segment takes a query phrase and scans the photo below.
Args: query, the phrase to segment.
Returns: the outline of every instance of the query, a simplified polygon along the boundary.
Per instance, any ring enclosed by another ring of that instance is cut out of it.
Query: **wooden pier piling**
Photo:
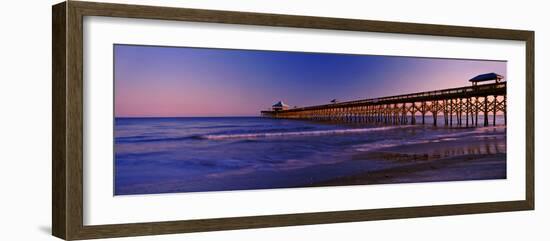
[[[426,124],[426,115],[430,113],[434,127],[438,125],[438,117],[443,116],[443,126],[478,126],[479,113],[483,113],[484,126],[489,126],[489,114],[492,114],[492,124],[496,125],[497,114],[502,114],[506,125],[506,81],[492,84],[479,85],[448,89],[423,92],[402,95],[360,100],[281,110],[261,111],[262,116],[274,118],[303,119],[321,121],[386,124],[393,125],[416,124],[416,112],[421,114],[422,124]],[[452,120],[454,114],[456,119]]]

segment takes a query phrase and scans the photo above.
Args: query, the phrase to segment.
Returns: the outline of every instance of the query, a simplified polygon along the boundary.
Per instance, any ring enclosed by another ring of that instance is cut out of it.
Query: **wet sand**
[[[431,142],[388,148],[367,152],[354,156],[353,160],[373,160],[385,162],[388,167],[381,170],[364,171],[354,175],[341,177],[312,184],[311,186],[331,186],[377,184],[448,181],[473,180],[506,179],[506,139],[501,137],[487,135],[474,138],[450,138]]]

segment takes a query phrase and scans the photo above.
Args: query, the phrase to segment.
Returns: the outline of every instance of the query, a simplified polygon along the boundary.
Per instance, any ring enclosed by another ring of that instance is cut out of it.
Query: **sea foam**
[[[336,129],[332,130],[303,131],[287,132],[267,132],[257,133],[235,134],[226,134],[206,135],[202,135],[201,138],[211,140],[236,139],[262,138],[277,137],[309,136],[331,135],[344,134],[349,134],[364,133],[380,131],[408,127],[406,126],[388,126],[386,127],[364,128]]]

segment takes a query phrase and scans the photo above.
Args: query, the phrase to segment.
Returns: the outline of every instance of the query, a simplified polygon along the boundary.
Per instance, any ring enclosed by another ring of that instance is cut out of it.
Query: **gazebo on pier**
[[[488,81],[495,80],[495,83],[498,83],[505,77],[496,73],[488,73],[486,74],[482,74],[475,77],[469,80],[471,83],[472,81],[472,86],[477,86],[479,82],[483,82]]]
[[[281,101],[278,102],[273,105],[272,104],[272,109],[273,111],[277,111],[288,110],[289,108],[290,107]]]

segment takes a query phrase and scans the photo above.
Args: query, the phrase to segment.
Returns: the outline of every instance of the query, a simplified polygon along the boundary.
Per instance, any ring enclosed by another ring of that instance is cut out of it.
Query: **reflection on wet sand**
[[[368,152],[354,156],[353,160],[381,160],[387,162],[389,167],[381,170],[365,171],[356,175],[340,177],[330,180],[312,184],[311,186],[338,186],[344,183],[353,185],[364,184],[406,183],[411,181],[420,182],[469,180],[506,179],[506,139],[502,136],[475,136],[474,138],[437,140],[413,145],[389,148],[382,150]]]
[[[366,155],[370,158],[394,161],[420,161],[435,160],[443,158],[447,158],[451,157],[469,155],[486,155],[505,154],[507,149],[497,142],[487,142],[482,145],[471,145],[464,147],[445,147],[444,149],[440,149],[434,150],[428,153],[403,153],[387,151],[374,151]],[[364,156],[358,156],[363,158]]]

